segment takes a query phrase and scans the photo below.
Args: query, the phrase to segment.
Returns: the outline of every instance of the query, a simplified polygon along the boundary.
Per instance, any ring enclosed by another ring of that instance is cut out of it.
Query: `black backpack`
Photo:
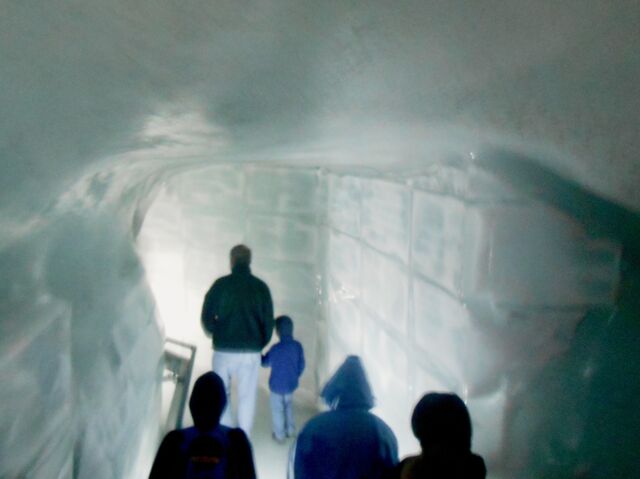
[[[246,464],[237,464],[241,460],[238,455],[242,449],[246,449],[246,440],[241,430],[237,429],[219,428],[209,432],[202,432],[193,427],[183,430],[182,453],[186,461],[184,479],[243,479],[248,473],[245,469]]]
[[[183,449],[186,460],[186,465],[184,479],[227,479],[228,459],[228,451],[229,445],[225,443],[224,439],[213,435],[198,432],[194,429],[187,430]]]

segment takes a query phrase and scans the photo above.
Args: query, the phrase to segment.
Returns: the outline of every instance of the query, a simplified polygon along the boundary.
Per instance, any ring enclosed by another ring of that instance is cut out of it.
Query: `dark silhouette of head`
[[[279,337],[288,336],[293,336],[293,321],[289,316],[283,315],[278,317],[275,321],[275,325],[276,331]]]
[[[215,372],[207,372],[198,378],[195,382],[189,403],[189,407],[196,427],[201,430],[206,431],[215,428],[218,424],[222,413],[227,403],[226,394],[223,381]]]
[[[470,417],[466,405],[455,393],[428,393],[422,397],[415,407],[411,418],[412,430],[420,442],[423,452],[431,450],[448,451],[461,453],[470,451],[472,430]]]
[[[342,409],[349,408],[370,410],[374,405],[374,399],[362,362],[358,356],[352,355],[347,357],[344,362],[326,384],[321,392],[321,396],[326,403],[333,409]]]
[[[245,245],[240,244],[233,247],[230,251],[230,263],[232,269],[238,266],[249,266],[251,262],[251,250]]]

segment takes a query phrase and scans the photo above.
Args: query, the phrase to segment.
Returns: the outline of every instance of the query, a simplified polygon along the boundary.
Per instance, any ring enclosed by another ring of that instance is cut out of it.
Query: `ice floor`
[[[258,405],[254,428],[251,439],[254,450],[254,455],[259,479],[282,479],[286,478],[288,458],[290,448],[294,439],[290,439],[282,446],[271,439],[271,422],[268,393],[267,389],[259,388]],[[295,399],[295,414],[298,430],[317,412],[311,405],[299,399]]]

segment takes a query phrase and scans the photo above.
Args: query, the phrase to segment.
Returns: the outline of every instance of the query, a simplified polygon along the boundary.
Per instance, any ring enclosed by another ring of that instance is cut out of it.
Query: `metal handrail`
[[[165,425],[166,430],[178,429],[182,427],[182,421],[189,391],[189,387],[197,348],[195,345],[170,338],[165,338],[165,344],[173,344],[189,350],[189,356],[185,357],[168,350],[165,345],[164,357],[165,363],[165,370],[168,370],[169,374],[162,379],[175,382],[175,388]]]

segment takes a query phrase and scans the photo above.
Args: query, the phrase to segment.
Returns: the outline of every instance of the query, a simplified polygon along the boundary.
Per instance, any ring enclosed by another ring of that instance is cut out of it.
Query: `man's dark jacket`
[[[248,265],[236,265],[232,270],[232,274],[222,277],[215,281],[205,296],[201,318],[203,327],[207,331],[213,335],[213,346],[216,351],[243,352],[259,352],[270,342],[274,324],[273,309],[271,296],[268,286],[260,279],[252,275]]]

